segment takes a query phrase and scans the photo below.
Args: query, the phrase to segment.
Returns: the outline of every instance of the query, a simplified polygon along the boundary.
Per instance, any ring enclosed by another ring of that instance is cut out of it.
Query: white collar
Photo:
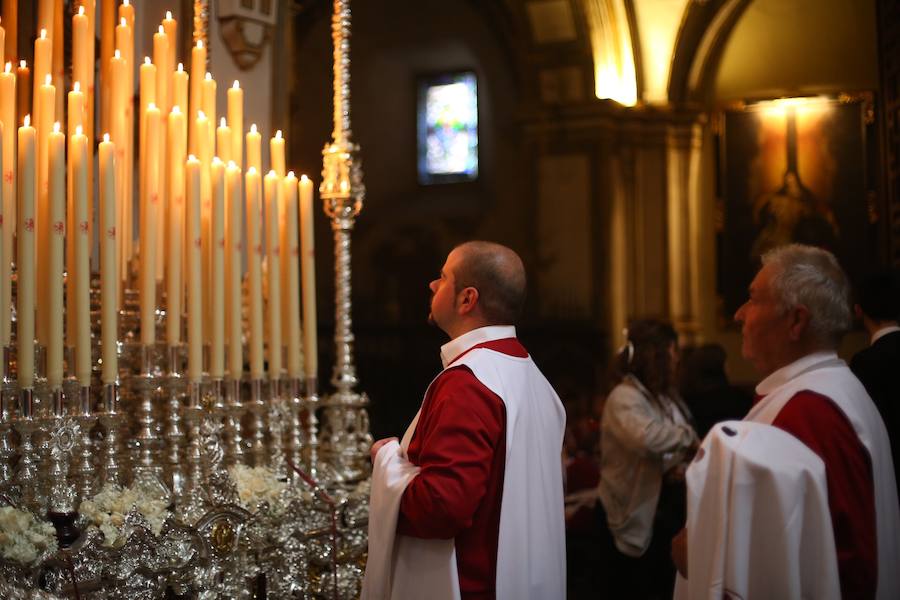
[[[886,335],[891,333],[900,331],[900,326],[894,325],[889,325],[891,326],[886,326],[879,329],[874,333],[872,334],[870,344],[874,344],[878,340]]]
[[[450,363],[464,352],[476,345],[491,341],[516,337],[516,330],[514,326],[488,326],[477,328],[461,335],[441,346],[440,352],[442,362],[444,369]]]
[[[821,363],[838,359],[836,352],[832,351],[819,351],[804,356],[770,374],[756,386],[756,393],[763,396],[767,395],[782,385],[793,379],[802,373],[807,371],[815,367]]]

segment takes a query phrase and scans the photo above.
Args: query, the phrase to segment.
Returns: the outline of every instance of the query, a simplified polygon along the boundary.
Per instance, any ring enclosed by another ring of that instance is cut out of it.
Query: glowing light
[[[110,137],[109,133],[104,133],[103,137],[103,141],[106,143],[109,143],[110,141]]]
[[[236,79],[233,83],[233,89],[240,89],[239,81],[237,80]]]
[[[635,66],[632,48],[632,41],[624,4],[624,0],[590,0],[586,5],[594,63],[595,79],[595,93],[598,98],[610,99],[627,106],[634,106],[637,101],[637,91]]]
[[[73,91],[78,92],[80,92],[80,82],[77,81],[73,83]]]

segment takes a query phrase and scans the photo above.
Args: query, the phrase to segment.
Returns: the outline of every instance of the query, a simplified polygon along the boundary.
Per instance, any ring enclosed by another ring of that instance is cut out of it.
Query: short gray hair
[[[818,342],[828,345],[837,345],[842,337],[852,326],[851,300],[851,288],[847,277],[833,254],[821,248],[799,244],[789,244],[766,252],[762,257],[762,264],[774,267],[771,286],[777,300],[785,312],[801,304],[810,311],[809,333]]]

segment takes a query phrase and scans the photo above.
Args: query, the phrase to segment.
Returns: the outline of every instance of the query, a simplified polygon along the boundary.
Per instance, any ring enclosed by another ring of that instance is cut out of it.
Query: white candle
[[[283,214],[281,220],[282,283],[284,299],[284,322],[287,335],[287,368],[289,379],[301,379],[303,375],[303,367],[301,345],[301,321],[299,248],[298,181],[293,172],[289,172],[283,182],[283,191],[282,198]]]
[[[279,208],[282,183],[276,172],[272,170],[264,177],[266,235],[267,255],[267,317],[268,329],[267,334],[269,379],[280,379],[282,372],[282,354],[281,291],[280,280],[281,276],[279,238]]]
[[[186,288],[188,321],[188,378],[190,382],[199,383],[202,378],[202,303],[203,289],[201,265],[201,247],[202,243],[201,230],[201,162],[191,154],[186,163],[186,257],[186,273],[188,284]]]
[[[258,131],[256,124],[251,124],[250,130],[246,136],[247,162],[247,169],[254,168],[257,172],[261,172],[261,136]]]
[[[210,174],[210,167],[212,160],[212,150],[209,144],[208,130],[211,124],[203,111],[199,111],[194,121],[201,166],[201,221],[202,243],[201,281],[207,290],[211,284],[210,259],[210,217],[212,200]],[[208,345],[211,341],[211,318],[210,294],[203,294],[202,312],[204,321],[202,329],[204,341]]]
[[[170,159],[169,176],[168,249],[169,262],[166,281],[167,289],[167,342],[170,347],[181,343],[181,321],[184,286],[182,272],[184,233],[184,219],[185,167],[187,139],[185,125],[185,116],[176,105],[168,116],[168,140],[167,147]]]
[[[78,14],[73,16],[72,63],[72,80],[81,84],[81,91],[84,95],[83,121],[84,133],[87,138],[88,148],[93,149],[94,122],[95,44],[95,23],[96,9],[94,0],[82,2]],[[90,192],[88,196],[87,215],[94,215],[93,198],[93,168],[94,155],[92,150],[87,156],[87,187]],[[92,218],[89,218],[89,236],[93,237],[93,227]]]
[[[18,177],[17,276],[17,346],[18,382],[20,389],[32,389],[34,381],[34,308],[35,280],[35,197],[36,167],[36,149],[35,130],[30,124],[30,116],[25,116],[24,125],[18,130]]]
[[[119,221],[117,213],[116,154],[115,146],[110,139],[106,133],[98,149],[100,203],[100,265],[101,287],[101,336],[102,368],[101,379],[104,384],[117,383],[118,377],[117,350],[119,286],[120,275],[118,263],[120,248],[117,238],[117,228]]]
[[[250,379],[261,379],[263,375],[263,327],[261,265],[263,252],[261,238],[261,200],[260,177],[258,171],[254,167],[250,167],[246,173],[245,182],[247,210],[248,283],[250,340],[249,344],[250,364]]]
[[[169,62],[169,55],[168,48],[170,41],[161,24],[153,37],[154,51],[154,62],[157,67],[156,92],[156,103],[160,110],[161,115],[160,124],[160,141],[167,141],[168,115],[171,109],[170,89],[172,80],[173,64]],[[162,183],[159,192],[159,224],[167,223],[170,202],[167,183],[169,176],[168,170],[171,163],[167,154],[167,146],[164,142],[159,147],[159,176]],[[167,227],[160,225],[157,229],[156,252],[156,277],[158,282],[162,282],[168,264],[166,259],[167,245]]]
[[[6,124],[2,131],[2,150],[5,161],[0,173],[3,196],[2,213],[6,223],[2,246],[3,261],[0,270],[0,278],[4,282],[11,282],[12,270],[13,242],[16,225],[16,205],[17,201],[16,178],[16,96],[16,77],[12,72],[12,63],[6,63],[4,72],[0,73],[0,122]],[[11,343],[11,286],[3,285],[0,294],[0,345],[7,346]]]
[[[303,305],[303,326],[304,338],[303,349],[305,374],[307,378],[317,378],[318,365],[317,360],[317,321],[315,275],[314,228],[313,190],[312,181],[303,175],[300,181],[300,204],[301,254]]]
[[[220,124],[216,131],[216,145],[218,157],[225,163],[233,160],[232,155],[232,130],[228,125],[224,117],[220,119]]]
[[[199,111],[203,110],[203,98],[202,89],[203,75],[206,71],[206,50],[202,41],[198,41],[196,45],[192,49],[191,54],[190,103],[190,108],[189,113],[192,123]],[[197,144],[196,128],[192,127],[189,137],[189,151],[196,154],[199,148]]]
[[[69,285],[75,292],[69,296],[73,301],[68,318],[75,323],[74,329],[75,345],[75,363],[74,374],[80,385],[90,386],[91,372],[90,291],[90,235],[88,205],[88,139],[80,126],[70,138],[70,160],[73,178],[72,207],[74,227],[67,230],[67,238],[74,238],[74,243],[70,245],[74,254],[73,269],[70,273]]]
[[[170,70],[175,66],[177,58],[176,56],[177,36],[177,22],[172,17],[171,11],[166,11],[165,17],[162,21],[162,26],[167,38],[168,43],[167,52],[169,57],[167,64]],[[180,105],[185,110],[188,108],[186,102]]]
[[[232,87],[227,92],[227,119],[232,131],[232,145],[231,158],[236,164],[239,169],[243,166],[243,138],[242,134],[243,130],[243,90],[239,87],[239,82],[235,80]]]
[[[141,233],[140,288],[140,317],[141,343],[148,346],[155,345],[156,287],[155,246],[157,237],[156,230],[158,226],[159,194],[160,181],[158,164],[159,160],[159,131],[160,111],[153,103],[146,108],[146,119],[145,132],[147,136],[145,150],[147,154],[145,199],[140,216]]]
[[[225,312],[224,306],[225,284],[224,260],[225,256],[225,164],[217,157],[212,160],[211,170],[212,194],[210,259],[211,263],[211,285],[210,289],[211,303],[211,323],[210,376],[214,379],[221,379],[224,375],[224,358]]]
[[[230,379],[240,380],[243,372],[242,337],[242,305],[241,278],[243,211],[241,192],[241,171],[234,162],[229,162],[226,171],[226,248],[225,263],[226,337],[228,344],[228,370]]]
[[[123,225],[121,235],[123,257],[120,267],[123,274],[123,278],[127,278],[129,265],[133,255],[134,236],[133,231],[134,129],[133,93],[135,64],[134,59],[133,6],[123,4],[119,6],[120,23],[116,28],[116,45],[125,66],[121,83],[119,107],[112,110],[121,112],[121,117],[124,121],[123,126],[124,138],[120,141],[113,137],[120,155],[118,176],[121,180],[122,221]]]
[[[64,291],[63,276],[64,272],[65,218],[66,174],[65,136],[60,130],[60,125],[57,121],[48,136],[48,174],[47,241],[46,264],[40,266],[45,271],[47,296],[46,326],[47,334],[46,376],[51,390],[59,389],[62,385],[63,373],[63,301]]]
[[[219,155],[215,149],[216,136],[215,127],[217,110],[216,103],[216,92],[217,86],[215,81],[212,77],[211,73],[207,72],[205,78],[202,82],[202,109],[209,120],[210,128],[207,133],[209,147],[214,155]]]
[[[151,61],[149,57],[145,57],[139,69],[139,88],[140,92],[139,103],[139,132],[138,141],[139,145],[138,160],[139,175],[138,202],[142,216],[146,202],[147,186],[147,166],[148,160],[146,123],[147,125],[146,112],[149,105],[157,103],[156,85],[157,75],[157,68]],[[139,241],[142,253],[147,241],[142,237]]]
[[[172,75],[172,96],[173,106],[179,106],[182,112],[187,114],[188,106],[188,93],[189,77],[188,73],[184,71],[182,63],[178,63],[177,68]]]
[[[67,314],[72,315],[76,310],[75,290],[74,279],[76,271],[74,246],[75,218],[74,201],[75,181],[75,161],[71,157],[67,164],[67,180],[66,241],[66,270],[68,274],[68,283],[66,287],[66,298]],[[73,90],[68,93],[68,123],[67,128],[69,144],[69,156],[74,157],[73,143],[76,130],[83,130],[84,122],[84,95],[80,88],[80,84],[77,80],[73,85]],[[76,344],[76,323],[74,318],[70,316],[66,320],[66,344],[69,348]]]
[[[277,130],[275,136],[270,141],[270,157],[272,168],[278,175],[280,177],[284,177],[285,173],[285,141],[282,135],[282,130]]]
[[[112,114],[107,118],[111,128],[111,138],[113,145],[109,147],[117,153],[113,164],[117,173],[113,179],[116,186],[115,196],[122,205],[116,212],[118,221],[116,226],[118,253],[116,264],[119,268],[121,281],[125,281],[127,276],[129,244],[131,228],[130,211],[130,201],[125,201],[126,172],[127,122],[124,114],[129,98],[126,88],[126,76],[127,66],[119,50],[115,50],[113,57],[110,61],[109,70],[112,79],[111,88],[113,96],[110,102]]]
[[[50,321],[48,299],[49,272],[48,255],[50,242],[49,199],[49,137],[53,127],[55,111],[55,88],[52,84],[52,76],[48,73],[45,77],[45,83],[40,86],[40,102],[37,103],[39,112],[37,132],[38,155],[38,181],[36,215],[36,259],[37,271],[35,304],[37,313],[36,318],[37,340],[46,347],[49,343],[49,327]]]
[[[49,29],[43,27],[35,41],[34,48],[34,55],[32,79],[33,84],[32,97],[32,113],[37,120],[41,114],[40,109],[40,87],[45,84],[47,76],[50,75],[52,64],[52,43],[49,33]],[[36,122],[36,134],[40,137],[41,127],[41,123]],[[52,120],[46,132],[48,134],[52,124]],[[53,108],[55,112],[55,98]],[[23,107],[23,111],[28,109]],[[40,150],[37,155],[40,156]]]

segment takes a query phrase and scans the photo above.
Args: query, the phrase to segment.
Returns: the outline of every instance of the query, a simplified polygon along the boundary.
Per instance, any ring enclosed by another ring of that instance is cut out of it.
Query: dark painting
[[[867,206],[866,146],[863,102],[840,102],[836,100],[797,99],[753,105],[744,109],[725,112],[722,145],[722,169],[721,192],[724,203],[724,220],[720,238],[719,291],[723,301],[724,317],[729,318],[747,298],[747,289],[760,264],[761,255],[772,248],[794,242],[816,245],[834,252],[846,270],[857,273],[871,257],[873,244]]]

